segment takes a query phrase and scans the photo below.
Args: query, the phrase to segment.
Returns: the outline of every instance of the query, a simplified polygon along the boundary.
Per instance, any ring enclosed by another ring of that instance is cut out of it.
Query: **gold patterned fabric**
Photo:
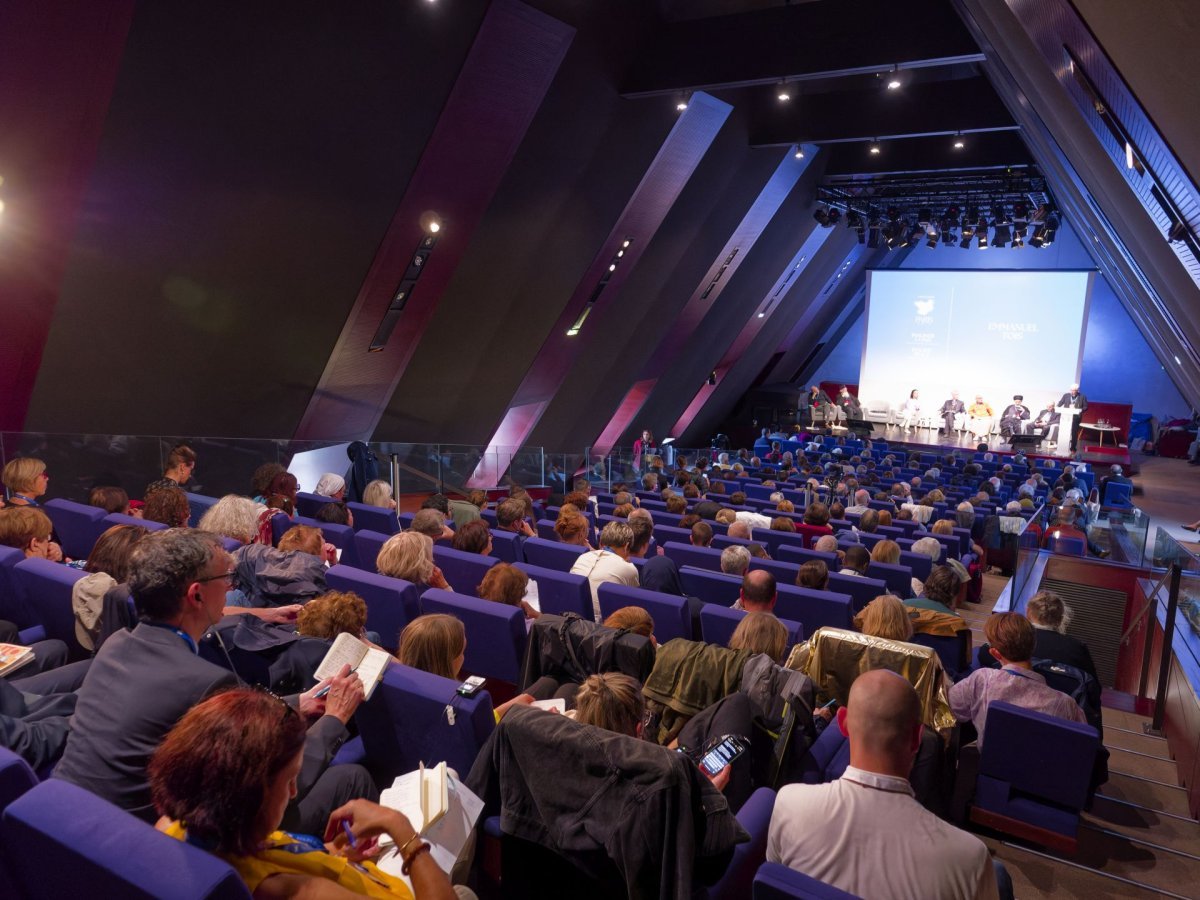
[[[808,641],[794,648],[785,666],[805,673],[816,687],[818,705],[835,698],[840,705],[846,705],[851,684],[862,672],[882,668],[897,672],[912,684],[921,701],[923,713],[922,722],[947,736],[956,722],[947,702],[948,680],[933,648],[870,636],[848,630],[826,627],[815,632]]]

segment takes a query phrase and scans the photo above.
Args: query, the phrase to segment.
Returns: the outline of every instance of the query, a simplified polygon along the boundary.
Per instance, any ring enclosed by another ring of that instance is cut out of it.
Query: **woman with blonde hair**
[[[911,640],[913,633],[913,624],[908,610],[898,598],[890,594],[876,596],[855,618],[854,623],[860,632],[869,636],[904,642]]]
[[[248,498],[233,494],[222,497],[204,512],[196,526],[200,530],[247,543],[252,543],[259,538],[259,515],[265,508]]]
[[[778,663],[782,662],[787,646],[788,635],[786,627],[773,614],[766,612],[749,612],[739,623],[729,641],[728,646],[731,650],[748,650],[753,654],[765,654],[774,662]]]
[[[428,536],[417,532],[407,531],[391,536],[381,549],[375,562],[379,574],[408,581],[420,587],[431,587],[453,591],[440,569],[435,565],[433,557],[433,540]]]
[[[396,502],[393,498],[391,485],[385,480],[377,479],[368,483],[363,492],[363,504],[371,506],[393,510],[397,508]]]
[[[877,562],[892,565],[898,564],[901,551],[900,547],[896,542],[889,539],[885,539],[877,542],[871,551],[870,557],[873,562]]]
[[[575,721],[633,737],[640,737],[645,716],[645,703],[640,684],[630,676],[615,672],[590,675],[580,687],[575,698]]]
[[[17,457],[10,460],[4,467],[0,479],[9,492],[9,504],[13,506],[24,506],[37,507],[41,505],[37,499],[46,493],[49,478],[45,463],[39,459],[26,457]]]

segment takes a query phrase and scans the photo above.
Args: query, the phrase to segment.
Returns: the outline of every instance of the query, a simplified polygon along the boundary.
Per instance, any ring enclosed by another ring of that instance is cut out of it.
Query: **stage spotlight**
[[[1038,223],[1033,229],[1029,241],[1030,246],[1036,248],[1040,248],[1044,246],[1047,227],[1045,223]]]
[[[841,219],[842,215],[841,210],[831,207],[828,211],[828,223],[829,227],[835,226]]]
[[[858,244],[864,244],[866,240],[866,231],[862,217],[858,212],[851,210],[847,213],[847,226],[857,231]]]
[[[896,249],[899,245],[898,225],[895,223],[888,223],[881,228],[881,233],[889,250]]]
[[[828,227],[830,223],[829,218],[829,213],[827,209],[823,207],[818,207],[813,214],[814,219],[823,227]]]
[[[805,155],[803,151],[798,145],[794,153],[794,158],[799,159],[804,159]]]
[[[1022,201],[1018,201],[1014,205],[1013,217],[1015,222],[1020,223],[1028,221],[1028,208],[1026,203]]]
[[[881,147],[877,144],[873,143],[869,149],[870,154],[875,155],[879,155],[881,152]]]
[[[988,239],[988,224],[985,218],[981,218],[978,223],[976,234],[977,234],[978,246],[979,249],[988,249],[989,244]]]
[[[938,246],[938,232],[932,227],[926,231],[927,239],[926,246],[932,250]]]
[[[957,237],[953,230],[957,227],[957,219],[952,217],[947,216],[940,222],[942,243],[946,245],[952,245],[957,241]]]
[[[1012,249],[1018,249],[1024,247],[1027,230],[1025,224],[1016,224],[1013,231]]]
[[[1004,248],[1009,242],[1011,238],[1010,226],[998,220],[993,223],[994,230],[993,245],[997,248]]]
[[[785,80],[780,80],[777,90],[777,100],[780,102],[788,102],[791,98],[790,93],[787,88]]]
[[[918,223],[912,226],[908,233],[907,244],[917,245],[924,236],[925,238],[926,227]]]
[[[964,230],[964,234],[959,244],[960,248],[964,249],[968,249],[972,240],[973,234],[969,235]]]
[[[961,136],[957,136],[953,144],[953,148],[957,150],[965,149],[965,144]]]
[[[968,215],[962,221],[962,247],[968,246],[975,233],[975,220]]]
[[[1044,239],[1042,247],[1047,247],[1051,245],[1056,237],[1056,233],[1059,227],[1059,220],[1056,215],[1050,214],[1046,220]]]
[[[681,112],[686,110],[688,107],[689,94],[685,93],[681,93],[677,98],[677,102],[675,107],[677,111]]]

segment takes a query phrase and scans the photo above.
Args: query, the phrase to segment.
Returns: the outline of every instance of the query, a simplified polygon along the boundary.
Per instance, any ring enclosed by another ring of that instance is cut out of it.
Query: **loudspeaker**
[[[853,433],[865,437],[870,437],[873,435],[874,425],[871,421],[859,419],[846,419],[846,428]]]
[[[1039,448],[1044,436],[1036,434],[1015,434],[1014,432],[1009,441],[1010,448],[1015,448],[1026,446],[1035,449]]]

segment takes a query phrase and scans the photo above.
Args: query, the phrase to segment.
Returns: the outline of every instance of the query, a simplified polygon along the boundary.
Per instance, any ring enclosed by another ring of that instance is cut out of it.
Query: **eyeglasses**
[[[279,703],[282,707],[282,711],[280,721],[286,721],[291,716],[295,716],[299,715],[296,709],[291,706],[285,699],[262,685],[254,685],[252,689],[256,692],[270,697]]]
[[[203,583],[225,579],[232,586],[233,581],[236,574],[236,571],[229,571],[224,573],[193,579],[194,583]]]

